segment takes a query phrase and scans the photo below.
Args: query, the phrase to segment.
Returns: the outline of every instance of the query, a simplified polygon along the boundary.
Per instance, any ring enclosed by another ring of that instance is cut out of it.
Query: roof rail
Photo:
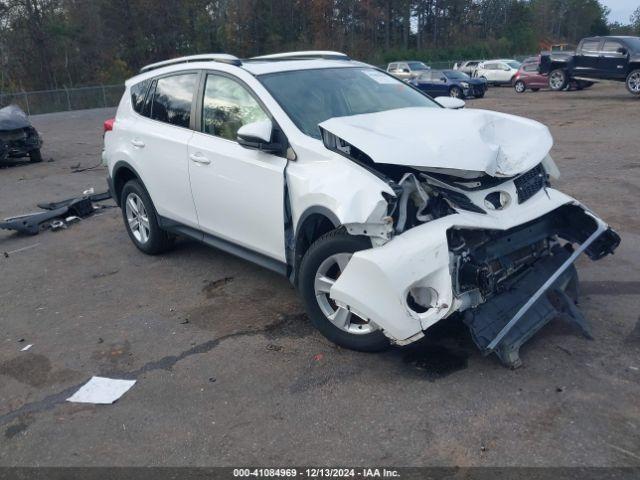
[[[243,63],[236,57],[232,55],[220,53],[221,54],[203,54],[180,57],[155,63],[144,66],[140,69],[140,73],[142,73],[162,67],[184,63],[204,61],[212,61],[230,64],[232,65],[239,66]]]
[[[250,58],[250,60],[267,60],[271,61],[284,60],[299,60],[318,59],[341,60],[352,60],[349,56],[342,52],[330,51],[321,51],[297,51],[266,55],[259,56]]]

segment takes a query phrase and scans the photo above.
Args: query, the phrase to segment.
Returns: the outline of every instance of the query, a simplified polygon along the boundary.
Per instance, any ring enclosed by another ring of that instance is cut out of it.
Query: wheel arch
[[[117,161],[113,168],[112,180],[113,188],[112,195],[117,205],[120,206],[120,199],[123,187],[130,180],[137,179],[146,190],[146,188],[135,168],[125,161]]]
[[[297,286],[298,272],[302,259],[309,248],[319,237],[330,231],[340,227],[341,223],[336,214],[326,207],[320,206],[311,206],[306,209],[300,217],[297,223],[295,231],[294,244],[293,267],[291,273],[291,280],[293,284]]]

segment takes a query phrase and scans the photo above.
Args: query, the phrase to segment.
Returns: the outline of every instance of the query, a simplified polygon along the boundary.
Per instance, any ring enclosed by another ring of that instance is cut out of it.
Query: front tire
[[[43,160],[40,148],[36,150],[31,150],[33,151],[29,152],[30,162],[33,163],[39,163],[43,161]]]
[[[549,76],[549,86],[551,90],[556,91],[560,91],[564,90],[567,86],[568,80],[566,72],[562,69],[556,69],[551,72]]]
[[[626,80],[626,85],[627,89],[631,94],[636,96],[640,96],[640,69],[636,69],[629,73]]]
[[[514,88],[515,92],[520,94],[525,92],[526,90],[526,86],[524,82],[520,80],[519,80],[515,82]]]
[[[463,98],[464,96],[463,92],[462,91],[459,87],[455,86],[454,86],[450,88],[449,92],[449,96],[453,98]]]
[[[121,201],[120,203],[125,227],[130,238],[136,247],[145,254],[154,255],[162,253],[170,249],[173,243],[171,238],[167,232],[161,229],[158,223],[156,211],[148,194],[138,180],[130,180],[124,186],[121,195]]]
[[[303,258],[298,275],[298,289],[312,324],[329,340],[338,345],[353,350],[367,352],[377,352],[389,348],[390,342],[374,324],[335,304],[329,297],[329,290],[346,266],[353,254],[358,251],[371,248],[371,242],[367,237],[350,235],[341,228],[327,233],[314,242]]]

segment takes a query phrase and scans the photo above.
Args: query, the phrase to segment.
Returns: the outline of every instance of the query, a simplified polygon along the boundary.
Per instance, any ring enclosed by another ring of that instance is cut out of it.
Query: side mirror
[[[283,147],[280,143],[272,142],[273,130],[273,123],[269,120],[263,120],[243,125],[237,132],[237,140],[240,145],[245,148],[259,150],[271,153],[281,152]]]
[[[465,107],[465,102],[458,98],[448,97],[444,96],[440,96],[433,99],[443,107],[449,109],[461,109]]]
[[[623,55],[626,55],[628,51],[627,50],[627,49],[623,47],[619,47],[617,50],[617,53],[619,53]]]
[[[410,70],[408,68],[404,68],[403,70],[402,68],[402,72],[406,73],[410,73]]]
[[[448,80],[444,77],[440,77],[440,81],[444,83],[448,82],[446,81]]]

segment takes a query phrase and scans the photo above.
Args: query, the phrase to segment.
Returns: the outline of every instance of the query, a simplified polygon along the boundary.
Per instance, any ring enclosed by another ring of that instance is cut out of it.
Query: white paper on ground
[[[131,388],[136,382],[136,380],[128,380],[112,379],[94,376],[74,394],[66,400],[70,402],[81,403],[106,404],[112,404]]]
[[[21,349],[21,351],[26,351],[30,349],[33,345],[34,344],[28,344],[28,345]]]

